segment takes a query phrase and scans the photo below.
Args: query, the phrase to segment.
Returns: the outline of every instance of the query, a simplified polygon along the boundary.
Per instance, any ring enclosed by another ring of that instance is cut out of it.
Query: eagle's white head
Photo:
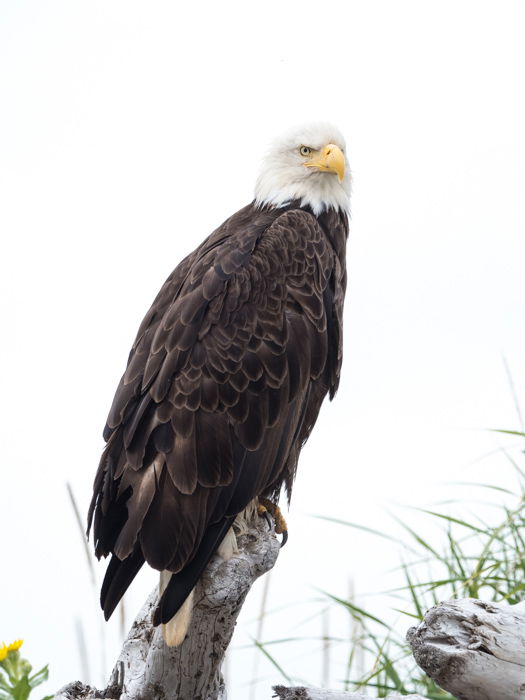
[[[300,200],[302,206],[309,205],[316,215],[330,208],[348,212],[350,199],[351,177],[346,158],[345,141],[339,130],[329,123],[320,122],[293,129],[274,142],[264,158],[255,189],[255,198],[257,205],[283,206],[293,200]]]

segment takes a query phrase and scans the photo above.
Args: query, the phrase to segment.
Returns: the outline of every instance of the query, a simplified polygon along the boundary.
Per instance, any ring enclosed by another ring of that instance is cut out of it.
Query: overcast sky
[[[101,431],[137,327],[164,279],[181,259],[230,214],[251,200],[260,158],[268,141],[292,124],[320,118],[335,122],[346,136],[353,175],[352,220],[348,254],[349,284],[345,314],[345,356],[341,388],[335,401],[325,407],[301,459],[289,518],[290,538],[271,577],[269,607],[287,610],[266,620],[265,639],[320,633],[321,621],[300,625],[317,609],[309,603],[318,588],[345,595],[351,578],[359,596],[368,592],[400,556],[381,541],[312,520],[311,514],[326,514],[386,530],[394,503],[421,507],[441,499],[471,497],[451,481],[513,482],[509,467],[495,451],[501,440],[486,428],[520,428],[502,357],[508,360],[518,397],[525,403],[525,90],[525,4],[520,0],[397,0],[218,2],[54,1],[4,0],[0,5],[0,184],[2,366],[0,514],[1,518],[0,639],[25,638],[24,652],[36,665],[51,662],[48,692],[77,677],[101,685],[101,620],[64,483],[71,482],[84,517],[102,444]],[[318,643],[308,649],[282,645],[278,657],[289,672],[319,684]],[[254,652],[238,651],[229,661],[231,700],[246,700]],[[261,585],[248,600],[234,645],[243,646],[254,635]],[[133,587],[126,606],[129,622],[156,578],[146,572]],[[82,677],[74,621],[81,619],[89,652],[91,678]],[[283,680],[262,658],[255,674],[263,679],[254,698],[268,698],[270,684]],[[106,625],[106,671],[112,666],[118,646],[118,619]]]

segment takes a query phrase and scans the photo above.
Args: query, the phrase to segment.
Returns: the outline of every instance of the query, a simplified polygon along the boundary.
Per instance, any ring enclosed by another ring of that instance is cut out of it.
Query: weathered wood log
[[[225,652],[231,639],[237,618],[249,590],[258,577],[272,568],[278,556],[280,544],[273,531],[269,531],[265,520],[261,519],[245,534],[238,538],[239,552],[227,561],[214,556],[195,589],[195,605],[187,637],[179,647],[168,648],[163,640],[161,630],[152,626],[152,614],[158,599],[157,588],[152,592],[134,622],[117,661],[107,688],[103,692],[77,682],[65,686],[54,697],[60,700],[90,700],[94,698],[110,698],[118,700],[223,700],[226,696],[223,677],[220,671]]]
[[[421,625],[409,629],[407,637],[417,663],[438,685],[453,694],[460,700],[514,700],[525,699],[525,603],[513,605],[490,603],[472,599],[446,601],[428,611]]]
[[[375,700],[371,696],[353,692],[346,692],[322,689],[318,688],[294,687],[285,687],[280,685],[273,688],[276,694],[272,697],[276,697],[280,700]],[[413,694],[401,696],[397,694],[387,696],[381,700],[426,700],[422,696]]]

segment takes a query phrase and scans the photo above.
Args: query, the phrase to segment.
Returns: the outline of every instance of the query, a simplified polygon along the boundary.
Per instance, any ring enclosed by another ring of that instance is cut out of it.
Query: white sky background
[[[85,515],[102,444],[101,430],[138,325],[166,276],[213,228],[251,199],[259,161],[268,140],[290,125],[316,118],[332,120],[345,132],[354,176],[343,377],[337,401],[325,407],[301,459],[289,521],[291,537],[271,577],[269,608],[285,608],[265,622],[264,639],[321,634],[320,618],[301,625],[317,608],[309,603],[321,588],[345,596],[351,577],[359,595],[382,586],[375,580],[398,562],[399,554],[381,540],[313,520],[311,514],[324,514],[387,530],[393,527],[386,510],[397,503],[423,507],[441,499],[471,497],[451,481],[512,482],[512,474],[501,456],[478,461],[501,442],[484,428],[520,428],[502,361],[505,353],[521,400],[525,395],[525,204],[525,4],[521,1],[450,1],[196,2],[72,1],[55,2],[3,0],[0,9],[0,184],[2,366],[0,515],[1,519],[0,639],[26,638],[24,650],[36,667],[50,661],[48,692],[82,675],[74,624],[82,619],[90,660],[91,681],[100,685],[101,623],[64,484],[69,479]],[[306,647],[284,645],[271,649],[289,673],[320,683],[319,642]],[[254,653],[234,652],[228,666],[231,700],[247,699]],[[246,603],[235,644],[241,647],[253,636],[261,592],[259,584]],[[128,597],[127,612],[131,619],[156,577],[144,573]],[[269,685],[283,680],[261,657],[256,674],[263,679],[254,698],[270,697]],[[117,656],[118,619],[107,625],[107,670]],[[398,508],[423,531],[427,521]]]

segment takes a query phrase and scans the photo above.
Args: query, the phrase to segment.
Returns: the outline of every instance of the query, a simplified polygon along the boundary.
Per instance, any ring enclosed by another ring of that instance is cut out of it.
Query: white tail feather
[[[217,550],[217,554],[225,561],[229,560],[234,554],[238,553],[237,540],[232,528],[230,527],[225,536],[219,545]]]
[[[179,646],[185,639],[191,620],[193,606],[194,588],[188,596],[181,607],[170,621],[162,625],[162,631],[165,642],[169,646]],[[257,501],[253,500],[243,512],[237,515],[233,526],[228,531],[216,551],[224,560],[228,560],[238,552],[237,539],[234,530],[239,534],[247,533],[249,525],[257,515]],[[164,570],[160,572],[159,589],[159,599],[165,590],[172,576],[170,571]]]
[[[165,643],[171,647],[180,645],[185,639],[191,620],[193,605],[194,589],[193,589],[177,612],[169,622],[162,625],[162,631]],[[172,575],[171,572],[165,570],[160,572],[159,591],[159,598],[166,588]]]
[[[159,598],[161,597],[165,590],[171,578],[172,573],[167,570],[160,571],[159,590]]]

